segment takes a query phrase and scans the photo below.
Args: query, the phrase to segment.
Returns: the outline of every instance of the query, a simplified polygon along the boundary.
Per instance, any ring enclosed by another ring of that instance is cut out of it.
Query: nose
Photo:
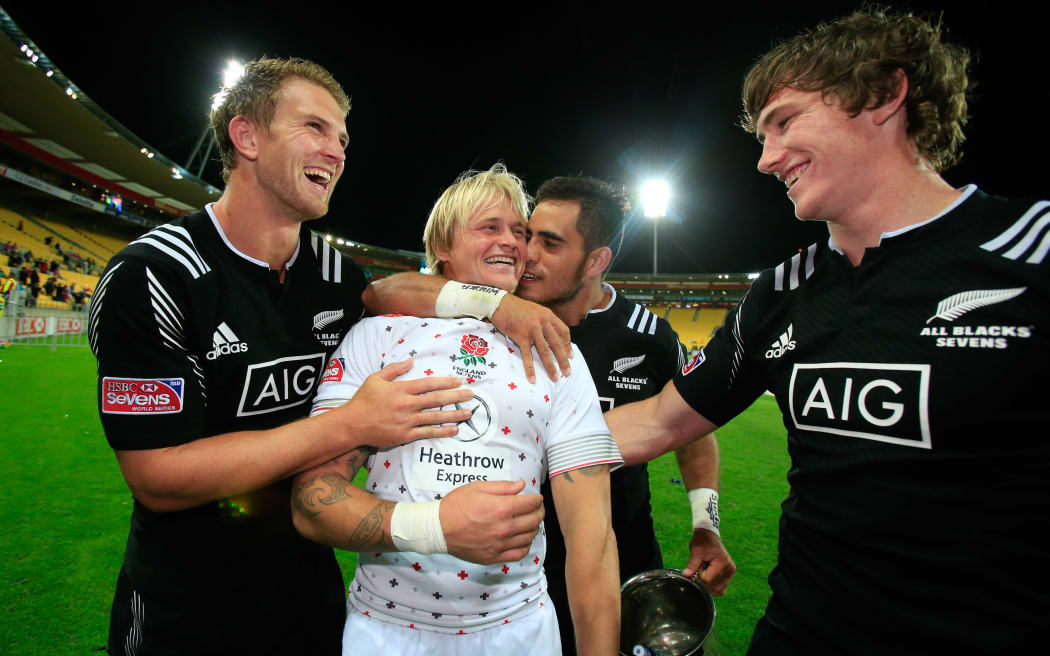
[[[346,158],[346,154],[342,144],[338,137],[333,136],[325,139],[321,154],[327,159],[337,164],[345,162]]]
[[[784,149],[782,149],[773,137],[767,137],[762,146],[762,153],[758,162],[757,167],[759,172],[765,174],[776,174],[778,167],[783,159]]]

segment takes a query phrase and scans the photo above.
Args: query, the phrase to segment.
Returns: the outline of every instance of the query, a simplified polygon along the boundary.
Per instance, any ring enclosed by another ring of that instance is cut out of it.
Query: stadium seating
[[[667,319],[678,334],[680,340],[687,348],[702,347],[706,344],[723,321],[727,312],[725,308],[706,308],[702,309],[688,308],[671,308],[667,314]]]

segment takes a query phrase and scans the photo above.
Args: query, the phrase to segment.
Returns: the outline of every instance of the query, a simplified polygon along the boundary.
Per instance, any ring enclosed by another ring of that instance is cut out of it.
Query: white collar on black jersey
[[[591,309],[587,314],[591,314],[603,312],[611,308],[616,301],[617,293],[614,287],[613,287],[608,283],[602,281],[602,289],[609,292],[611,296],[610,301],[604,307]]]
[[[960,196],[941,212],[930,218],[919,222],[893,231],[881,233],[879,241],[880,246],[883,239],[895,237],[936,221],[949,213],[965,201],[978,187],[974,184],[970,184],[963,188]],[[833,239],[829,234],[828,247],[842,255],[845,253],[834,243]]]
[[[270,266],[268,263],[250,256],[237,249],[230,241],[224,232],[213,210],[214,202],[206,205],[205,209],[219,235],[228,248],[234,253],[240,257],[252,263],[263,267],[269,270]],[[295,250],[290,258],[283,266],[286,270],[291,268],[297,258],[302,240],[298,240],[296,246]]]

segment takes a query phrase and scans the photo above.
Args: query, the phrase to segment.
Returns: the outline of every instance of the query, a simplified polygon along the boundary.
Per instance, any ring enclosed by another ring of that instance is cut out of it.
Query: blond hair
[[[245,65],[243,74],[233,86],[224,90],[226,94],[221,103],[210,112],[210,121],[223,167],[223,178],[227,183],[231,173],[237,164],[236,150],[229,135],[229,124],[237,116],[245,117],[256,126],[268,128],[273,118],[285,81],[291,78],[299,78],[319,85],[327,90],[337,102],[345,118],[350,109],[350,101],[342,87],[327,70],[315,63],[301,58],[278,59],[274,58],[262,58]]]
[[[528,217],[533,200],[526,191],[522,180],[508,171],[503,163],[498,162],[486,171],[469,170],[459,175],[454,183],[444,191],[434,204],[427,221],[423,236],[427,265],[433,273],[441,273],[442,264],[436,253],[438,249],[451,250],[457,226],[461,226],[477,212],[499,205],[504,199],[521,217],[523,222]]]

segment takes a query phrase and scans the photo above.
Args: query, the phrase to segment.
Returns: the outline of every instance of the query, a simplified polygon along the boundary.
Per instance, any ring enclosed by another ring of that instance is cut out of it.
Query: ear
[[[234,147],[240,155],[251,161],[255,161],[259,155],[259,145],[256,130],[254,125],[248,118],[241,116],[236,116],[230,122],[228,129],[229,136]]]
[[[444,244],[438,243],[433,244],[433,250],[439,261],[443,263],[449,261],[450,252],[450,248]]]
[[[897,69],[894,73],[897,86],[895,93],[881,106],[872,110],[872,119],[875,125],[882,125],[888,121],[898,113],[904,105],[908,90],[908,77],[902,69]],[[900,115],[904,118],[904,113]]]
[[[610,247],[601,247],[591,252],[587,257],[584,274],[588,278],[600,278],[611,264],[612,254]]]

